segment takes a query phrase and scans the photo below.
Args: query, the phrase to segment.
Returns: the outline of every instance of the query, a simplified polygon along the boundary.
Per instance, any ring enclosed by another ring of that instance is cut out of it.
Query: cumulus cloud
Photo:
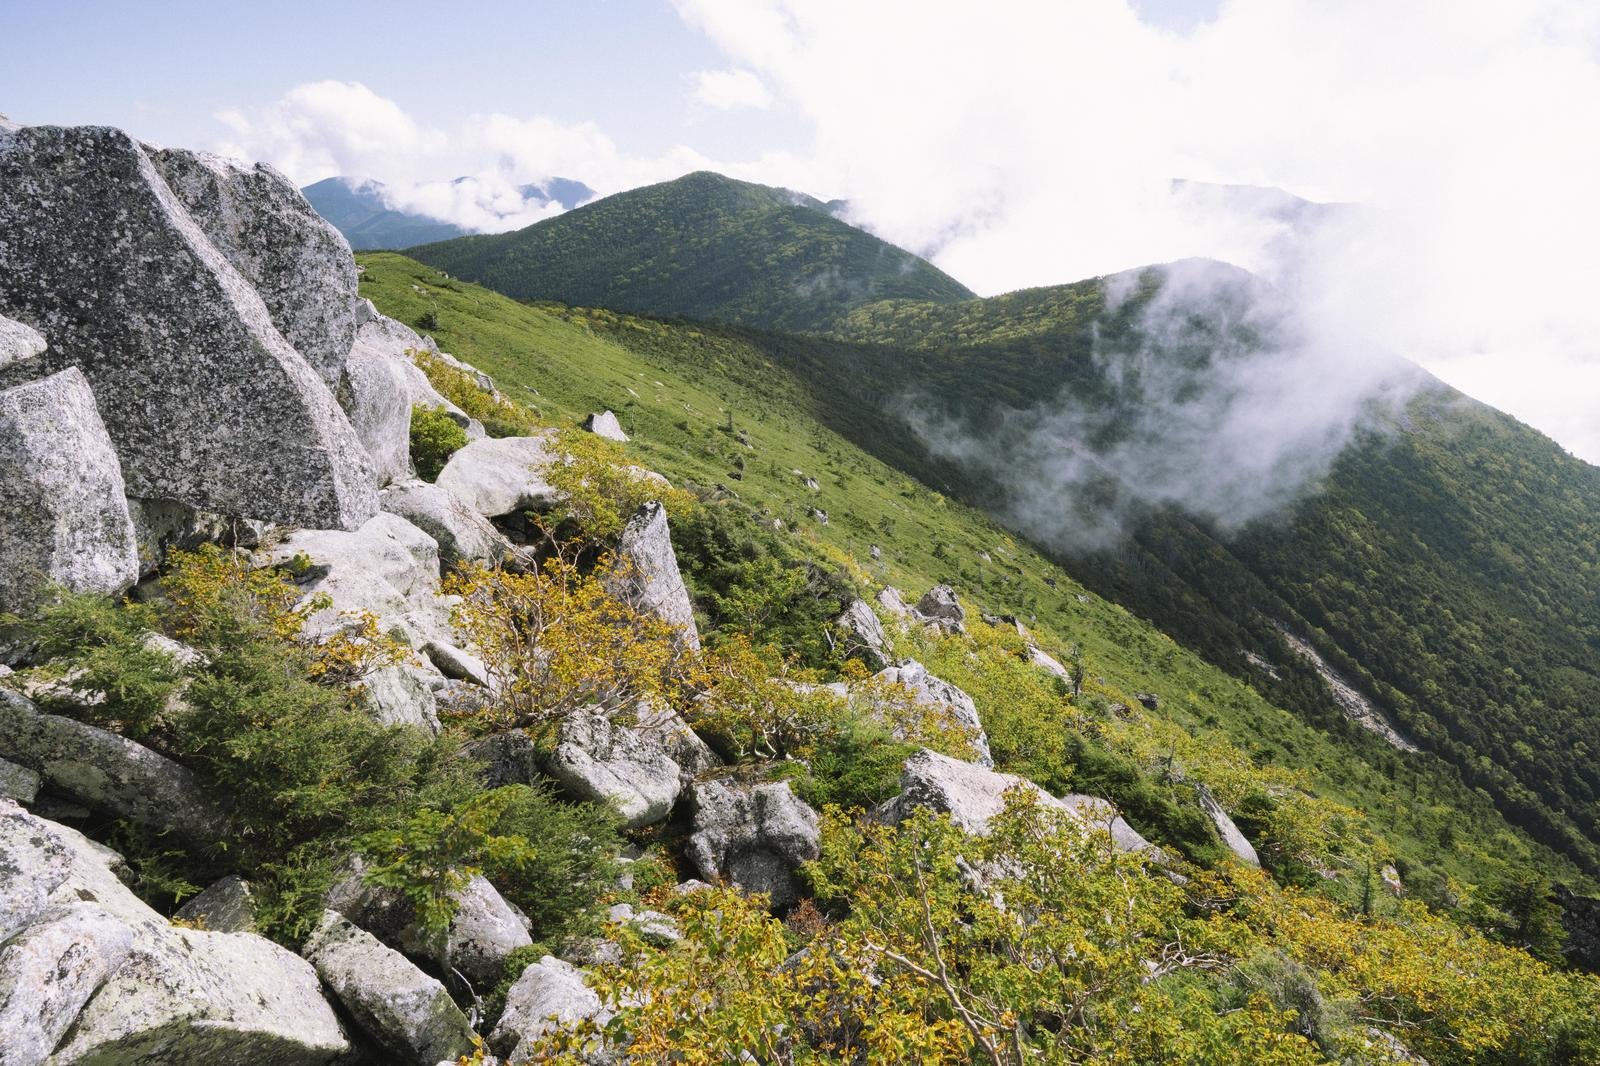
[[[828,0],[676,0],[681,14],[809,121],[815,140],[800,174],[769,179],[851,199],[854,218],[895,242],[931,254],[939,265],[982,293],[1060,282],[1188,256],[1218,257],[1274,277],[1293,271],[1296,292],[1316,306],[1315,321],[1343,323],[1344,343],[1403,354],[1479,397],[1532,422],[1593,462],[1600,456],[1600,259],[1600,211],[1594,203],[1600,167],[1600,8],[1583,0],[1462,0],[1445,10],[1425,0],[1224,0],[1214,18],[1184,35],[1146,24],[1124,0],[968,4],[947,0],[890,0],[870,5]],[[1366,210],[1317,242],[1314,257],[1284,257],[1283,220],[1252,213],[1204,211],[1172,191],[1172,178],[1280,186],[1312,198],[1360,202]]]
[[[444,129],[418,122],[397,103],[356,82],[323,81],[296,86],[271,105],[253,110],[230,109],[218,115],[230,134],[214,148],[225,155],[269,161],[301,185],[336,175],[376,178],[385,184],[384,196],[390,207],[424,214],[482,232],[501,232],[530,224],[561,210],[537,197],[524,197],[518,187],[564,176],[581,181],[603,194],[662,180],[713,164],[689,148],[677,147],[649,158],[626,153],[594,123],[561,121],[545,116],[516,116],[498,113],[468,115]]]
[[[764,109],[771,105],[771,95],[762,80],[747,69],[700,71],[695,76],[695,99],[700,103],[717,110]]]

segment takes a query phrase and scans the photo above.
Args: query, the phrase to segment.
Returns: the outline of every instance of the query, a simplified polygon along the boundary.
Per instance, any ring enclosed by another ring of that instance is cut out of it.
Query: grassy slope
[[[977,511],[950,501],[858,448],[827,425],[840,419],[836,407],[817,399],[752,338],[730,331],[562,308],[522,305],[394,254],[364,254],[362,290],[386,313],[411,323],[431,309],[441,324],[433,331],[441,346],[491,374],[502,390],[537,407],[548,421],[570,423],[601,407],[617,411],[641,460],[680,483],[723,484],[814,540],[821,550],[843,550],[862,562],[875,578],[915,594],[939,580],[952,580],[974,603],[1024,616],[1050,651],[1080,644],[1091,668],[1118,688],[1160,695],[1162,715],[1192,730],[1218,729],[1257,760],[1306,769],[1322,793],[1365,810],[1415,878],[1425,869],[1475,882],[1494,875],[1502,860],[1535,865],[1554,875],[1582,885],[1571,864],[1506,827],[1485,796],[1461,785],[1454,772],[1430,756],[1402,757],[1369,735],[1332,719],[1323,730],[1269,703],[1253,689],[1183,649],[1156,628],[1092,593],[1028,545],[1013,538]],[[742,481],[730,478],[738,457],[745,458]],[[827,526],[809,516],[813,507],[828,512]],[[748,431],[749,449],[725,427]],[[820,482],[813,493],[793,470]],[[882,560],[869,560],[872,544],[882,546]]]
[[[466,237],[412,249],[409,254],[446,272],[481,283],[519,299],[544,299],[637,312],[682,314],[695,318],[793,330],[817,329],[859,304],[886,298],[961,300],[973,294],[926,262],[830,216],[821,204],[786,191],[698,172],[669,182],[626,192],[509,234]]]

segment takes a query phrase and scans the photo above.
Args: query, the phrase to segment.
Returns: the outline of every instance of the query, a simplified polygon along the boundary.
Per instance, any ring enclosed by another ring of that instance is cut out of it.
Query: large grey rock
[[[768,893],[773,908],[783,908],[798,899],[801,887],[795,872],[801,863],[816,859],[820,853],[820,826],[816,812],[794,795],[788,781],[745,786],[719,781],[707,781],[694,784],[693,793],[695,812],[687,853],[703,877],[713,880],[724,878],[750,892]]]
[[[1222,841],[1239,860],[1250,866],[1259,867],[1260,863],[1256,850],[1205,785],[1196,781],[1194,785],[1196,797],[1202,810],[1212,822]]]
[[[440,728],[437,699],[429,681],[435,678],[441,682],[444,676],[418,658],[412,657],[410,661],[383,666],[368,672],[362,679],[366,706],[377,720],[387,725],[408,725],[436,735]]]
[[[490,522],[446,488],[416,480],[407,480],[391,486],[382,493],[380,504],[383,510],[401,516],[434,538],[437,543],[441,564],[448,569],[463,563],[477,563],[492,566],[501,562],[511,552],[511,544]]]
[[[458,909],[443,934],[429,934],[413,924],[401,932],[401,945],[408,953],[431,960],[443,970],[455,972],[464,977],[481,992],[494,987],[503,975],[505,961],[512,951],[532,944],[527,919],[515,908],[483,877],[475,876],[460,890],[451,895]]]
[[[47,831],[45,823],[9,800],[0,800],[0,942],[4,942],[35,919],[48,906],[51,894],[67,879],[72,865],[73,853],[59,836]]]
[[[617,551],[619,570],[613,593],[643,610],[650,612],[676,628],[679,642],[683,647],[698,649],[700,644],[689,593],[681,575],[671,541],[666,510],[659,502],[644,504],[627,523],[619,540]]]
[[[175,917],[204,929],[216,932],[257,932],[256,900],[249,882],[236,875],[228,875],[213,883],[186,903],[176,912]]]
[[[582,710],[565,718],[560,725],[557,747],[547,760],[546,772],[576,798],[615,805],[629,828],[649,825],[667,818],[681,791],[681,767],[667,752],[661,737],[646,731],[614,723],[597,710]]]
[[[119,735],[66,717],[42,713],[32,702],[16,692],[0,689],[0,755],[39,773],[52,789],[98,810],[159,830],[169,830],[191,846],[204,847],[215,843],[226,834],[227,819],[187,769],[161,755]]]
[[[19,364],[34,378],[76,365],[90,382],[132,496],[176,500],[204,510],[325,527],[354,528],[377,510],[371,463],[325,382],[276,327],[262,298],[191,217],[138,144],[117,129],[28,127],[0,132],[0,311],[41,331],[51,344],[41,357]]]
[[[412,647],[421,650],[430,640],[441,639],[447,632],[448,608],[438,600],[439,560],[437,543],[429,535],[395,514],[379,513],[356,531],[300,529],[279,542],[264,555],[265,563],[300,569],[296,578],[309,596],[325,592],[334,605],[308,618],[307,632],[321,636],[347,623],[341,612],[368,611],[377,616],[386,632],[398,628]]]
[[[610,1016],[597,994],[584,983],[582,971],[568,962],[547,955],[527,967],[507,992],[504,1010],[489,1039],[490,1047],[513,1063],[528,1061],[529,1047],[542,1036],[559,1028],[568,1028],[590,1019],[603,1026]]]
[[[1148,850],[1159,856],[1159,852],[1120,817],[1112,803],[1099,798],[1076,793],[1056,798],[1026,779],[961,761],[924,749],[911,756],[904,765],[901,778],[901,793],[878,810],[881,820],[896,825],[921,807],[949,815],[953,824],[970,834],[985,835],[992,819],[1004,809],[1006,793],[1014,788],[1031,792],[1042,807],[1059,811],[1091,830],[1107,829],[1116,848],[1129,851]]]
[[[487,517],[502,516],[525,510],[546,509],[558,499],[558,491],[545,480],[544,471],[554,459],[549,434],[524,437],[489,438],[473,441],[453,454],[440,472],[436,484],[452,493],[477,514]]]
[[[966,613],[950,585],[940,584],[930,589],[916,604],[915,613],[921,620],[936,624],[948,632],[961,633],[965,632]]]
[[[266,164],[244,164],[211,154],[177,149],[146,149],[153,164],[211,242],[260,295],[278,332],[303,356],[330,389],[336,387],[356,334],[359,309],[357,274],[350,247],[338,230],[316,213],[293,183]]]
[[[61,946],[64,964],[81,968],[58,991],[34,988],[33,994],[56,995],[49,1008],[52,1027],[69,1022],[50,1064],[149,1064],[200,1062],[222,1066],[312,1066],[330,1061],[350,1049],[309,965],[271,942],[249,934],[213,933],[175,927],[139,900],[115,874],[116,854],[73,831],[0,800],[0,871],[31,870],[35,875],[18,894],[18,881],[0,873],[0,913],[17,914],[42,889],[47,905],[34,912],[7,948],[38,930],[37,947]],[[94,983],[102,971],[107,977],[73,1020],[69,1016],[84,983]],[[62,929],[42,928],[86,905],[93,908]]]
[[[133,931],[123,922],[96,905],[81,902],[54,905],[19,934],[0,947],[0,1035],[0,1064],[7,1066],[33,1066],[44,1063],[95,991],[126,961],[133,946]]]
[[[471,1052],[472,1027],[440,982],[424,973],[402,955],[334,911],[327,911],[301,950],[360,1027],[391,1054],[395,1062],[427,1066]]]
[[[68,368],[47,378],[0,391],[0,516],[0,612],[18,610],[35,602],[51,583],[79,592],[121,592],[138,580],[139,566],[134,530],[127,504],[121,468],[87,383],[77,368]]]
[[[46,351],[47,343],[44,337],[31,327],[0,315],[0,373],[8,367],[34,358]]]
[[[31,804],[35,799],[41,785],[41,779],[38,773],[0,757],[0,798],[10,799],[25,804]]]
[[[413,358],[414,353],[437,350],[430,338],[423,338],[402,323],[380,314],[369,300],[361,303],[362,334],[372,351],[385,354],[405,384],[409,405],[443,410],[465,430],[469,440],[483,439],[486,435],[483,425],[437,391]]]
[[[871,668],[881,669],[890,665],[893,661],[888,637],[877,615],[867,603],[860,599],[853,599],[834,624],[844,636],[844,651],[846,655],[856,655]]]
[[[584,421],[583,428],[598,436],[615,441],[625,443],[630,439],[622,429],[616,415],[612,412],[607,410],[602,412],[590,414]]]
[[[969,738],[980,766],[991,767],[993,763],[985,732],[974,701],[964,691],[928,672],[922,664],[914,660],[907,660],[873,675],[879,684],[903,686],[918,705],[925,707],[962,729]]]
[[[390,352],[375,324],[368,323],[361,326],[343,364],[343,375],[338,383],[336,395],[372,462],[380,486],[411,477],[410,430],[412,399],[405,369],[406,361]]]

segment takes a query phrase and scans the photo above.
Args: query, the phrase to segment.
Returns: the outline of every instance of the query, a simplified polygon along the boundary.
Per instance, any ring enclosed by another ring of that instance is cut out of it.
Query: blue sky
[[[23,123],[108,123],[153,141],[268,161],[303,183],[341,172],[385,180],[394,204],[490,231],[524,226],[548,213],[515,194],[517,183],[564,175],[609,193],[703,168],[852,201],[855,222],[922,254],[982,294],[1055,283],[1188,256],[1212,256],[1277,278],[1283,236],[1269,219],[1226,217],[1174,201],[1172,178],[1281,187],[1312,199],[1362,202],[1377,222],[1337,234],[1295,275],[1332,351],[1398,351],[1471,393],[1531,422],[1585,457],[1600,460],[1600,206],[1600,4],[1574,0],[983,0],[592,0],[585,2],[224,3],[0,0],[0,111]]]

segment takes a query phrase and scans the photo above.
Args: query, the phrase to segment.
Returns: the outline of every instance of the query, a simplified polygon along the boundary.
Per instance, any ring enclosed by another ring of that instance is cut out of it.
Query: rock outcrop
[[[961,761],[924,749],[907,760],[902,770],[901,793],[878,810],[879,818],[895,825],[921,807],[949,815],[954,825],[973,835],[987,834],[991,820],[1004,809],[1006,792],[1019,788],[1033,793],[1042,806],[1062,812],[1089,829],[1108,831],[1115,846],[1122,850],[1155,852],[1154,847],[1122,819],[1112,804],[1102,799],[1077,793],[1057,798],[1030,781]]]
[[[574,798],[612,804],[621,814],[627,827],[640,827],[664,820],[670,813],[681,791],[682,768],[668,753],[660,735],[613,722],[596,708],[569,715],[560,725],[557,746],[546,762],[545,771]]]
[[[189,770],[165,757],[119,735],[66,717],[42,713],[30,700],[15,692],[0,688],[0,755],[38,773],[51,788],[92,808],[161,831],[170,831],[195,848],[208,846],[223,838],[226,830],[226,817],[205,793]]]
[[[434,483],[450,492],[479,515],[487,517],[503,516],[526,510],[545,510],[558,499],[558,492],[544,479],[543,472],[553,460],[548,435],[523,437],[490,438],[474,441],[452,454]]]
[[[749,892],[769,894],[772,908],[781,909],[798,900],[802,888],[796,873],[798,866],[820,855],[820,826],[816,812],[795,796],[788,782],[767,783],[747,787],[720,781],[697,782],[693,790],[694,810],[693,832],[686,851],[703,877],[713,880],[724,878]]]
[[[651,502],[644,505],[627,523],[618,543],[619,577],[613,592],[626,601],[655,615],[676,628],[681,646],[696,649],[700,647],[690,596],[682,578],[671,542],[666,510],[660,503]]]
[[[334,911],[327,911],[301,950],[360,1027],[399,1062],[419,1066],[433,1066],[441,1060],[452,1060],[471,1051],[471,1025],[440,982],[424,973],[403,956]]]
[[[374,513],[377,501],[370,461],[327,384],[277,328],[261,295],[216,246],[163,179],[142,147],[120,131],[106,128],[28,127],[0,130],[0,312],[38,329],[50,342],[45,354],[7,368],[37,378],[76,366],[88,380],[132,496],[180,501],[198,509],[324,527],[355,528]],[[0,374],[0,386],[20,380]]]
[[[528,1046],[542,1036],[560,1027],[570,1027],[591,1019],[603,1025],[609,1016],[597,994],[584,983],[582,970],[567,962],[548,955],[527,967],[507,992],[504,1010],[489,1039],[489,1047],[505,1057],[508,1064],[529,1061]]]
[[[877,615],[865,601],[856,598],[850,602],[834,624],[844,638],[843,652],[848,656],[856,656],[873,669],[883,669],[893,662],[889,639]]]
[[[483,877],[475,876],[461,889],[451,895],[458,909],[443,934],[429,935],[416,926],[409,926],[400,934],[401,944],[408,953],[430,960],[444,971],[458,973],[476,986],[480,991],[493,988],[503,975],[505,961],[512,951],[531,945],[527,919],[515,908]]]
[[[201,1062],[223,1066],[321,1066],[349,1052],[349,1046],[309,964],[260,936],[176,928],[134,896],[113,871],[115,854],[73,831],[0,800],[0,912],[14,928],[0,951],[0,972],[18,976],[53,965],[50,982],[0,979],[0,1010],[6,1018],[6,1062],[106,1063],[152,1066],[176,1062]]]
[[[407,479],[412,473],[410,454],[410,424],[413,402],[405,366],[409,365],[403,356],[397,356],[389,349],[386,336],[376,323],[368,322],[360,327],[342,367],[342,375],[336,387],[336,395],[362,445],[371,459],[377,483],[383,485]]]
[[[1196,798],[1201,808],[1213,825],[1222,841],[1232,854],[1242,862],[1253,867],[1260,867],[1257,851],[1205,785],[1196,781],[1194,787]]]
[[[244,164],[211,154],[164,148],[146,150],[153,164],[204,234],[261,297],[277,330],[307,361],[330,389],[336,388],[356,335],[360,303],[357,293],[357,274],[349,246],[339,231],[317,214],[292,182],[265,163]]]
[[[120,466],[86,380],[76,368],[68,368],[46,378],[0,391],[0,532],[0,611],[17,610],[36,601],[51,583],[79,592],[120,592],[131,586],[139,576],[139,559]]]
[[[401,516],[432,537],[437,543],[441,565],[448,569],[463,563],[498,564],[511,552],[511,543],[489,522],[445,487],[409,479],[391,486],[382,493],[380,505],[384,511]]]
[[[985,732],[975,704],[971,697],[961,689],[928,672],[922,664],[914,660],[907,660],[878,672],[873,679],[881,684],[903,686],[915,703],[960,729],[967,737],[980,765],[989,768],[993,763]],[[888,722],[897,735],[904,736],[895,721]]]
[[[963,634],[966,630],[966,614],[953,589],[948,585],[933,586],[915,605],[915,613],[921,620],[938,626],[948,632]]]

